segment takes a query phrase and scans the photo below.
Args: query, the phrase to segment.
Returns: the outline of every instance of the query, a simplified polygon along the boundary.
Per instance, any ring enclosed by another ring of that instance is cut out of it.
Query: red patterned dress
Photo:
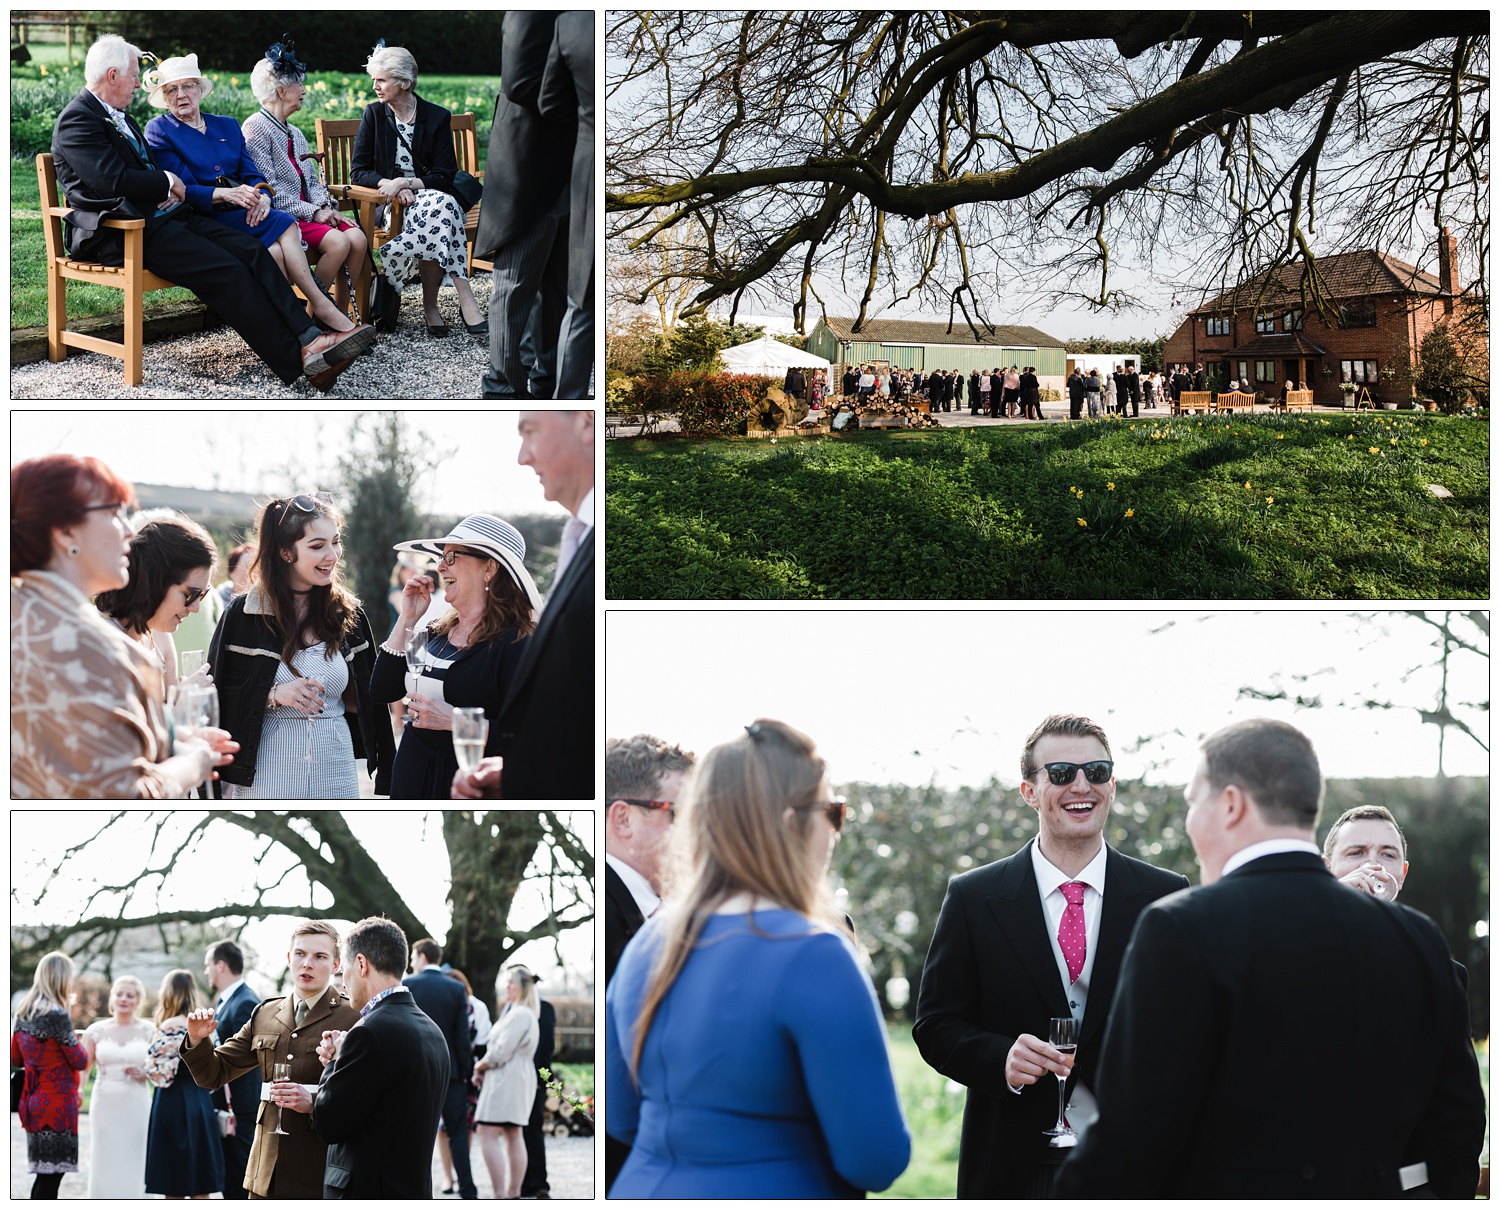
[[[25,1083],[19,1111],[21,1125],[27,1133],[29,1172],[37,1175],[78,1171],[78,1123],[81,1098],[78,1074],[88,1067],[88,1054],[75,1035],[72,1020],[65,1008],[37,1006],[42,1010],[17,1021],[11,1040],[11,1064],[25,1067]]]

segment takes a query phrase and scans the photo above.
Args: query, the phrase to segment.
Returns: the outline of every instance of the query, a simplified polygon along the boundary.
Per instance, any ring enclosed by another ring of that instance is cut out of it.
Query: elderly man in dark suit
[[[355,923],[344,941],[343,960],[346,986],[359,1019],[349,1030],[325,1032],[317,1054],[325,1064],[312,1107],[312,1122],[319,1136],[330,1144],[324,1181],[324,1199],[432,1199],[433,1150],[453,1062],[441,1030],[418,1006],[401,980],[407,961],[406,937],[397,924],[374,916]]]
[[[518,461],[537,472],[546,498],[562,504],[572,514],[563,531],[558,569],[543,609],[494,725],[499,735],[500,756],[485,758],[473,774],[460,770],[452,782],[452,796],[467,798],[497,796],[510,799],[593,799],[596,744],[593,733],[595,665],[594,660],[594,416],[592,411],[523,411],[517,424],[522,438]]]
[[[1186,878],[1125,856],[1104,843],[1102,835],[1114,795],[1113,763],[1106,735],[1093,721],[1072,714],[1046,718],[1028,738],[1022,753],[1022,797],[1038,814],[1040,835],[1017,854],[954,878],[949,884],[921,979],[913,1036],[926,1063],[968,1088],[960,1143],[957,1194],[961,1198],[1048,1197],[1065,1149],[1051,1146],[1043,1132],[1055,1123],[1059,1104],[1057,1076],[1069,1076],[1069,1094],[1080,1084],[1092,1085],[1123,954],[1137,915],[1154,900],[1188,885]],[[1075,1065],[1048,1042],[1050,1019],[1070,1016],[1081,1022]]]
[[[1473,1199],[1484,1135],[1484,1099],[1467,1024],[1467,1006],[1442,934],[1430,919],[1404,906],[1348,892],[1325,866],[1313,840],[1324,788],[1316,755],[1307,737],[1285,722],[1253,718],[1227,727],[1204,740],[1199,768],[1187,790],[1186,830],[1202,867],[1203,886],[1152,905],[1137,921],[1104,1044],[1097,1087],[1099,1116],[1059,1175],[1057,1194],[1074,1198],[1190,1199],[1397,1198],[1403,1194]],[[1334,1072],[1343,1060],[1372,1075],[1357,1091]]]
[[[553,398],[556,392],[557,342],[567,307],[569,262],[568,227],[578,117],[555,121],[543,115],[538,105],[559,16],[557,12],[507,11],[502,24],[501,87],[494,114],[474,255],[494,262],[489,310],[490,361],[481,386],[484,398]],[[522,344],[529,322],[534,363],[529,374],[522,360]],[[540,310],[533,322],[532,311],[539,304]]]
[[[442,949],[433,939],[423,937],[413,944],[410,962],[414,973],[403,981],[419,1008],[438,1025],[448,1046],[451,1058],[451,1070],[442,1113],[443,1130],[447,1136],[460,1198],[477,1199],[477,1190],[471,1171],[467,1114],[467,1087],[474,1068],[474,1040],[470,1038],[467,995],[462,984],[451,978],[441,969]]]
[[[288,385],[304,374],[321,390],[327,390],[352,358],[372,346],[375,331],[364,324],[347,333],[326,332],[311,320],[265,247],[256,239],[190,210],[182,179],[156,165],[142,131],[125,111],[139,83],[139,51],[117,35],[104,35],[89,49],[85,66],[86,88],[61,111],[53,134],[52,151],[59,187],[73,211],[66,219],[66,241],[72,257],[114,266],[123,265],[124,233],[102,225],[109,218],[146,219],[143,241],[145,268],[193,292],[236,331],[277,376]]]
[[[557,399],[588,399],[594,355],[595,306],[594,213],[595,110],[594,103],[594,14],[592,10],[563,12],[558,16],[537,105],[541,115],[557,122],[577,121],[577,137],[573,154],[569,206],[567,307],[558,341]]]

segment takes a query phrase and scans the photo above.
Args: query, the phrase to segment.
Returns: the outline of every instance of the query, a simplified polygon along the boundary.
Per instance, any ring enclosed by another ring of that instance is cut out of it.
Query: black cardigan
[[[459,168],[453,150],[449,110],[416,97],[415,133],[411,140],[415,174],[427,186],[451,193],[453,178]],[[378,189],[380,180],[397,177],[396,154],[399,147],[394,121],[385,103],[373,102],[364,109],[354,147],[350,180],[356,185]]]
[[[261,591],[255,589],[234,599],[220,620],[207,654],[220,698],[220,724],[241,746],[232,763],[219,769],[220,781],[243,786],[252,786],[266,704],[281,658],[282,641]],[[370,690],[375,658],[375,642],[365,611],[357,608],[355,629],[340,646],[356,696],[355,718],[345,713],[356,759],[365,758],[377,794],[388,795],[395,748],[388,710],[373,701]]]

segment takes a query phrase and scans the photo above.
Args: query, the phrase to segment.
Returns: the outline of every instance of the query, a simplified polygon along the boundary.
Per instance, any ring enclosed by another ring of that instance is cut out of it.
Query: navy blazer
[[[415,131],[411,140],[415,174],[428,187],[451,193],[453,178],[458,169],[452,141],[449,110],[416,97]],[[375,102],[365,107],[356,136],[351,165],[351,183],[376,189],[381,179],[389,179],[400,175],[396,167],[396,155],[399,144],[393,117],[385,103]]]
[[[439,967],[428,967],[421,972],[406,977],[403,982],[410,990],[415,1003],[440,1028],[452,1057],[450,1079],[467,1081],[472,1075],[474,1062],[473,1045],[469,1037],[468,1000],[462,984],[446,975]]]
[[[258,1069],[251,1069],[212,1094],[216,1104],[221,1108],[230,1108],[236,1117],[237,1137],[244,1137],[247,1155],[259,1108],[262,1079]],[[243,981],[231,997],[216,1011],[216,1028],[222,1043],[234,1037],[252,1017],[260,999]],[[227,1093],[228,1100],[220,1104]]]

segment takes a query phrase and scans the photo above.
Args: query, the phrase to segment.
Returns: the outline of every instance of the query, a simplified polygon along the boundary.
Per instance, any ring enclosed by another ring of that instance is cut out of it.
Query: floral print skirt
[[[401,234],[381,247],[380,251],[386,277],[398,290],[405,290],[418,280],[418,263],[428,259],[439,264],[444,273],[467,278],[467,244],[464,227],[464,215],[457,201],[448,193],[430,188],[419,191],[414,204],[405,210]]]

